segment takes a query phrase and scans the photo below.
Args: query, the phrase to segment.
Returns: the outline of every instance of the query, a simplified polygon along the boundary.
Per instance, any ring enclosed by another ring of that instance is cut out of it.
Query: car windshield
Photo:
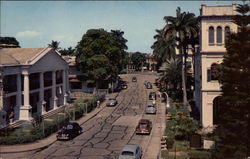
[[[148,107],[154,107],[154,105],[148,105]]]
[[[134,153],[130,151],[124,151],[123,150],[122,155],[127,156],[134,156]]]
[[[67,125],[66,129],[73,129],[73,125]]]
[[[111,101],[112,101],[116,100],[113,98],[108,99]]]

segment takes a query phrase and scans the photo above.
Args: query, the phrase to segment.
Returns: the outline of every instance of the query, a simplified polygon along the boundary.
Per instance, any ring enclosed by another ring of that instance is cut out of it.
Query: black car
[[[156,93],[154,92],[150,92],[149,95],[149,100],[154,100],[155,99],[156,101]]]
[[[152,89],[153,87],[151,83],[149,81],[146,85],[147,90],[148,89]]]
[[[136,77],[132,77],[132,82],[137,82],[137,78]]]
[[[82,133],[82,129],[78,123],[74,122],[70,122],[60,130],[57,135],[57,140],[68,140],[72,139],[78,135]]]

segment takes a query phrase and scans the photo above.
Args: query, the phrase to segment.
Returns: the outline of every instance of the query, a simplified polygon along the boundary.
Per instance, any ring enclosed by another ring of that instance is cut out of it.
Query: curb
[[[46,138],[39,140],[35,141],[39,143],[33,143],[32,143],[13,145],[0,146],[0,154],[18,153],[33,151],[47,148],[48,147],[57,141],[56,136],[56,132]],[[87,122],[91,119],[93,118],[101,111],[106,107],[104,106],[99,107],[101,108],[95,108],[96,112],[93,111],[93,114],[89,113],[89,117],[87,117],[88,113],[77,121],[74,122],[76,122],[80,125],[82,125]],[[115,98],[120,94],[118,93],[116,93]],[[42,143],[46,141],[47,140],[49,141],[44,144]],[[25,149],[26,145],[27,146],[32,148],[27,148]],[[36,146],[36,144],[38,145],[41,144],[41,146]],[[23,147],[23,150],[19,150],[17,149],[22,149]],[[2,149],[6,149],[7,150],[2,150]],[[101,103],[104,104],[104,103],[105,102]],[[85,117],[87,118],[85,119],[84,119]]]

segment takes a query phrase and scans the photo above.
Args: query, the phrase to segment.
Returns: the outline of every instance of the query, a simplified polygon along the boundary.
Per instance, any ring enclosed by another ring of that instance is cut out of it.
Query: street
[[[52,159],[61,159],[65,158],[70,159],[80,158],[85,159],[117,159],[124,145],[129,144],[139,144],[143,149],[143,154],[142,158],[149,158],[156,159],[160,148],[160,141],[161,133],[160,135],[161,123],[165,120],[159,120],[159,114],[163,113],[162,109],[158,107],[163,105],[161,105],[159,98],[157,98],[157,111],[156,115],[146,115],[144,112],[146,105],[152,103],[148,98],[149,92],[158,90],[154,84],[153,89],[146,89],[144,85],[145,80],[149,81],[153,83],[157,75],[135,74],[137,75],[129,74],[124,75],[121,79],[128,82],[128,87],[129,88],[119,91],[116,98],[119,103],[114,107],[105,107],[95,116],[81,126],[83,129],[83,133],[72,140],[68,141],[57,141],[46,149],[41,150],[34,152],[28,152],[17,155],[23,158],[34,158],[38,159],[43,158]],[[150,135],[135,135],[135,129],[139,120],[143,118],[152,120],[153,128]],[[132,82],[131,80],[133,76],[137,76],[137,82]],[[11,158],[11,154],[8,154],[8,158]]]

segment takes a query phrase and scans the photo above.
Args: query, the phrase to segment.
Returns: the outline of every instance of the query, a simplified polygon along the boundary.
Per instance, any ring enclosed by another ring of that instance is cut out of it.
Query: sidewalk
[[[13,153],[18,153],[32,151],[46,148],[53,144],[53,143],[57,141],[56,134],[57,136],[57,133],[53,133],[55,134],[52,134],[48,137],[37,141],[32,143],[27,144],[9,145],[1,145],[0,148],[0,154]],[[100,108],[97,108],[91,112],[87,114],[80,119],[76,121],[79,125],[81,125],[85,123],[94,117],[102,110],[105,108],[105,100],[102,104],[101,102]],[[113,94],[108,94],[106,95],[106,99],[112,97],[117,97],[118,95],[118,93],[111,93]]]
[[[159,104],[158,110],[160,113],[157,117],[156,121],[157,121],[154,126],[155,127],[152,132],[152,137],[148,146],[147,150],[144,155],[143,158],[146,159],[155,159],[159,157],[160,156],[158,156],[161,149],[161,139],[164,134],[165,129],[166,125],[166,119],[165,121],[166,115],[166,104],[161,102]]]

